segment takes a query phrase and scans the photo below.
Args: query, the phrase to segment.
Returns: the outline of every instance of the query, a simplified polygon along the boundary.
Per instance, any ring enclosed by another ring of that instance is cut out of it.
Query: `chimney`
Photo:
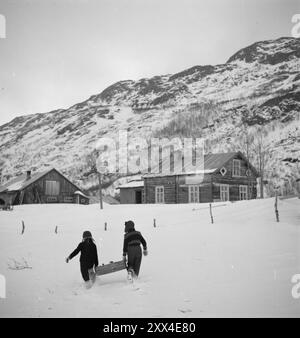
[[[27,174],[26,180],[32,179],[31,178],[31,170],[29,170],[25,173]]]

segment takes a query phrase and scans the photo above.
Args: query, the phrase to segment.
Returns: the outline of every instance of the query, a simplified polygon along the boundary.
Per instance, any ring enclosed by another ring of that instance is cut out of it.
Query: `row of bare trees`
[[[244,124],[242,132],[242,137],[239,142],[235,142],[234,146],[235,150],[240,150],[246,157],[249,163],[253,163],[257,170],[259,174],[259,178],[260,198],[264,198],[264,183],[266,175],[266,168],[269,161],[271,157],[270,148],[266,138],[267,132],[263,126],[259,126],[254,130],[250,131],[248,125]],[[249,176],[249,181],[248,185],[250,185],[250,177]],[[251,196],[248,197],[251,198]]]

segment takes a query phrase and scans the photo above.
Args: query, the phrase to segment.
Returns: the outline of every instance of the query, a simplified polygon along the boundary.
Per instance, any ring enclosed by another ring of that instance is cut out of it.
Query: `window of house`
[[[246,172],[246,176],[250,177],[252,174],[251,170],[249,169],[247,169]]]
[[[221,201],[229,201],[229,185],[227,184],[221,184],[220,187],[220,197]]]
[[[240,200],[247,200],[248,198],[248,190],[246,185],[240,185],[239,188],[239,194]]]
[[[233,162],[233,171],[232,175],[235,176],[241,176],[241,161],[236,159],[234,159]]]
[[[156,186],[155,189],[155,203],[164,203],[164,186]]]
[[[198,203],[199,201],[199,186],[195,185],[190,185],[189,188],[189,203]]]
[[[55,196],[47,196],[47,202],[51,203],[52,201],[52,203],[57,202],[57,197]]]
[[[73,197],[69,196],[65,196],[64,198],[64,202],[67,203],[73,203]]]
[[[60,183],[57,181],[46,181],[46,195],[54,196],[59,195],[60,187]]]
[[[225,167],[222,167],[220,170],[220,172],[222,176],[226,175],[227,171]]]

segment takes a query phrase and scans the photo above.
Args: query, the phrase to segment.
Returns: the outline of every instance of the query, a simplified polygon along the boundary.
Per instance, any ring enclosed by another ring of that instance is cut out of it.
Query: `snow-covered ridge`
[[[254,128],[263,124],[273,138],[269,138],[270,151],[278,180],[289,177],[293,169],[280,162],[284,157],[299,158],[299,148],[300,74],[299,65],[300,39],[288,38],[281,39],[258,42],[239,51],[229,59],[227,63],[219,65],[196,66],[180,72],[136,81],[128,80],[115,83],[101,92],[67,109],[61,109],[50,112],[19,117],[0,127],[0,160],[3,181],[23,172],[28,168],[42,170],[53,166],[65,173],[76,183],[89,190],[98,183],[92,177],[84,178],[85,170],[84,158],[93,148],[102,136],[115,138],[120,130],[128,130],[130,136],[147,138],[161,133],[163,129],[169,131],[168,137],[177,136],[179,125],[173,131],[168,124],[179,116],[182,126],[180,131],[184,134],[192,115],[201,113],[194,128],[200,131],[202,136],[209,140],[215,152],[232,150],[241,140],[245,125]]]
[[[258,61],[262,63],[275,64],[279,63],[296,58],[299,58],[300,54],[300,39],[287,37],[283,37],[276,40],[271,40],[258,42],[251,45],[239,51],[230,58],[227,62],[229,63],[237,60],[241,60],[249,63],[250,62]]]

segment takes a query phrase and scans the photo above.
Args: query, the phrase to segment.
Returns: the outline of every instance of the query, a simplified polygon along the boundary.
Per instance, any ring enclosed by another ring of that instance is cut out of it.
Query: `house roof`
[[[213,170],[215,171],[219,169],[223,166],[237,154],[237,153],[230,152],[228,153],[222,153],[208,154],[204,156],[204,169],[207,170]]]
[[[0,192],[8,192],[19,191],[24,189],[28,186],[42,177],[52,170],[54,168],[48,169],[50,170],[40,172],[32,173],[30,179],[27,179],[27,175],[26,173],[18,176],[15,178],[9,181],[5,184],[2,186],[0,186]]]
[[[84,194],[82,191],[78,190],[74,192],[74,195],[79,195],[89,199],[90,197]]]
[[[119,186],[117,189],[130,188],[140,188],[144,187],[144,181],[140,180],[135,180],[137,181],[132,181]]]
[[[59,172],[54,168],[47,169],[49,170],[38,172],[32,173],[30,179],[27,179],[27,175],[26,173],[18,176],[15,178],[9,181],[5,184],[2,186],[0,186],[0,193],[3,192],[14,192],[23,190],[33,183],[35,182],[53,170],[57,171],[57,172],[73,185],[80,191],[80,188],[79,188],[62,174]]]
[[[229,161],[234,157],[237,156],[241,157],[244,160],[249,163],[249,167],[258,175],[257,170],[252,166],[241,152],[230,152],[226,153],[212,153],[204,155],[204,164],[202,161],[198,165],[198,169],[195,170],[194,166],[191,164],[185,165],[182,170],[169,173],[168,174],[160,172],[158,173],[159,170],[157,166],[153,173],[147,173],[142,176],[146,178],[149,177],[176,176],[178,175],[199,174],[211,174],[219,170]],[[163,165],[169,163],[169,159],[167,158],[162,161]]]

